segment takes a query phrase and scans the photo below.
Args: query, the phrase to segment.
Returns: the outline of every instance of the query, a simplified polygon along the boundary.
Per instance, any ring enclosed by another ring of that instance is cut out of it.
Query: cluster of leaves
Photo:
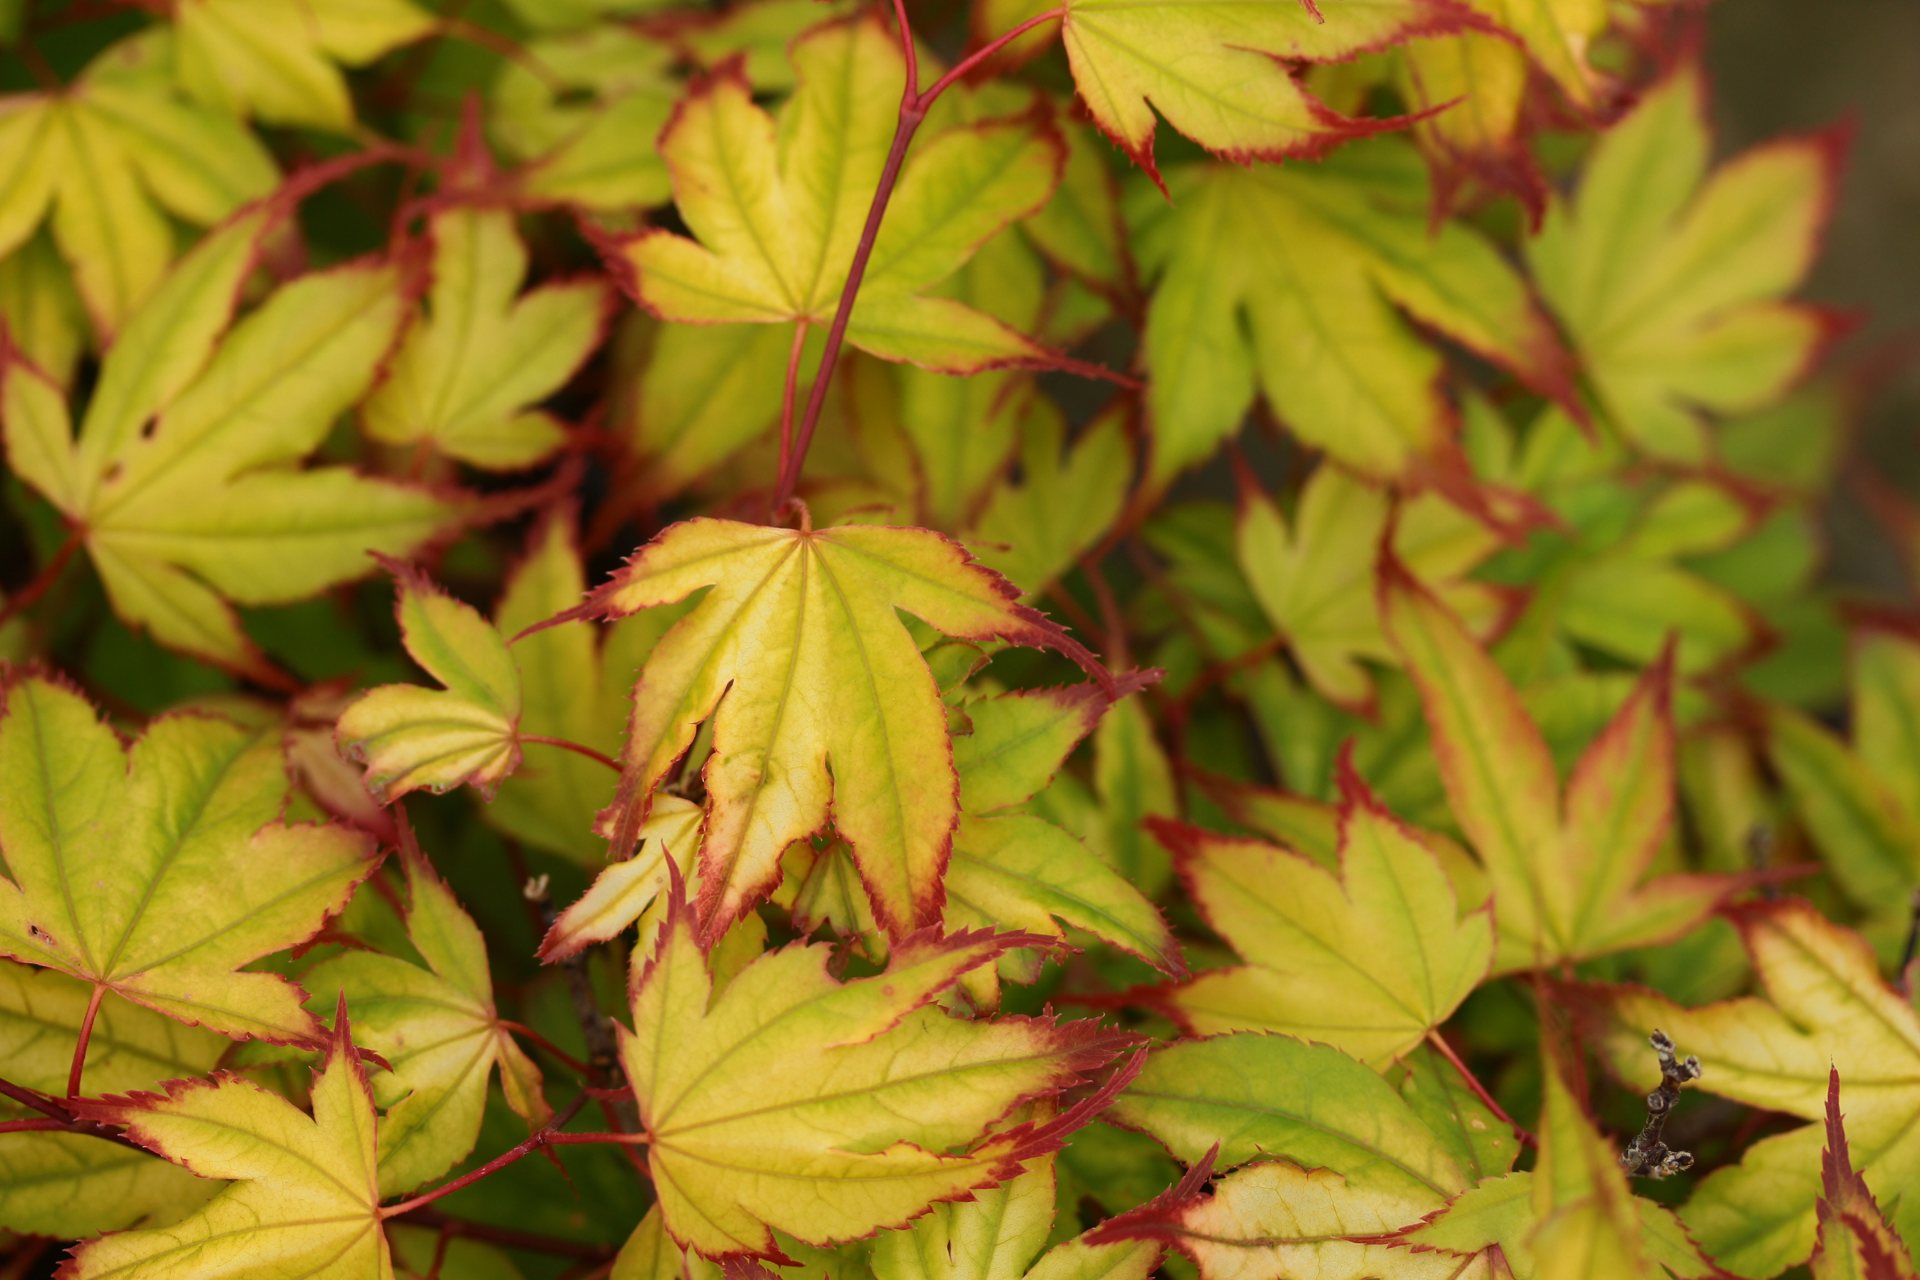
[[[884,1280],[1232,1278],[1908,1277],[1920,1231],[1920,1024],[1910,903],[1920,875],[1920,614],[1840,595],[1821,578],[1820,512],[1842,463],[1847,396],[1810,376],[1838,323],[1790,296],[1811,265],[1836,180],[1838,139],[1815,134],[1716,159],[1689,14],[1659,0],[976,0],[970,5],[638,0],[0,0],[0,497],[0,1235],[13,1277],[880,1277]]]

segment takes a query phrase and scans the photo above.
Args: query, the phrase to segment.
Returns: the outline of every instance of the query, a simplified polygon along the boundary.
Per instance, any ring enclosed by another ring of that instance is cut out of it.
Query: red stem
[[[1428,1031],[1427,1040],[1456,1070],[1470,1090],[1500,1121],[1508,1126],[1522,1145],[1530,1147],[1538,1146],[1534,1136],[1514,1121],[1439,1033],[1436,1029]]]
[[[876,242],[883,216],[900,174],[908,146],[934,101],[950,87],[1015,39],[1043,23],[1061,17],[1065,10],[1055,9],[1029,19],[962,60],[923,93],[918,88],[917,52],[904,0],[893,0],[906,72],[895,130],[826,340],[818,372],[809,394],[792,450],[785,451],[772,503],[774,513],[782,512],[793,495],[825,401],[826,394],[840,354],[854,302]]]
[[[80,546],[80,535],[76,532],[70,532],[67,538],[43,566],[35,577],[10,598],[0,604],[0,627],[4,625],[39,599],[52,586]]]
[[[65,1109],[57,1103],[28,1088],[0,1078],[0,1095],[54,1119],[65,1122],[69,1117]]]
[[[496,1025],[502,1030],[510,1032],[526,1040],[572,1070],[584,1076],[590,1073],[589,1065],[560,1048],[544,1036],[524,1024],[509,1020],[498,1020]]]
[[[20,1132],[64,1132],[70,1130],[71,1125],[66,1122],[49,1118],[39,1118],[0,1122],[0,1134]]]
[[[95,983],[82,1020],[68,1078],[67,1096],[70,1100],[79,1097],[86,1058],[95,1021],[106,989],[103,984]]]
[[[808,325],[804,319],[797,323],[785,376],[781,405],[778,477],[784,477],[788,471],[793,445],[793,421],[799,369]],[[779,518],[778,506],[771,512],[774,518]]]
[[[540,735],[523,735],[519,739],[522,743],[544,745],[566,750],[596,761],[616,773],[621,772],[621,765],[608,756],[590,747],[564,739]]]
[[[583,1091],[546,1125],[512,1148],[459,1178],[407,1200],[379,1209],[379,1216],[383,1220],[399,1217],[477,1182],[548,1146],[623,1143],[645,1143],[646,1137],[619,1133],[561,1133],[560,1128],[573,1119],[589,1099],[589,1095]]]

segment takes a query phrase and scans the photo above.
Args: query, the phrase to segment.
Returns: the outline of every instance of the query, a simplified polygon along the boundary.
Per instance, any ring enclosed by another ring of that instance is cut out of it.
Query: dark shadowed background
[[[1867,378],[1859,466],[1871,467],[1920,502],[1920,0],[1722,0],[1710,7],[1708,47],[1723,154],[1786,132],[1803,131],[1848,118],[1856,129],[1843,195],[1808,294],[1819,302],[1865,312],[1866,325],[1837,351],[1830,367],[1841,375]],[[1835,569],[1845,578],[1897,590],[1902,580],[1901,566],[1884,531],[1866,521],[1855,503],[1842,500],[1833,514]]]

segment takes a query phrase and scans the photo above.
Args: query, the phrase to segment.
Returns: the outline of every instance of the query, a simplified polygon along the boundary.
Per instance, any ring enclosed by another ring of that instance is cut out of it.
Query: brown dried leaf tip
[[[1662,1179],[1690,1170],[1694,1160],[1693,1153],[1669,1149],[1662,1136],[1665,1126],[1677,1103],[1683,1086],[1701,1077],[1702,1069],[1697,1057],[1691,1055],[1679,1060],[1673,1040],[1656,1028],[1648,1039],[1660,1062],[1662,1077],[1660,1085],[1646,1097],[1647,1117],[1642,1130],[1621,1154],[1620,1161],[1628,1176]]]

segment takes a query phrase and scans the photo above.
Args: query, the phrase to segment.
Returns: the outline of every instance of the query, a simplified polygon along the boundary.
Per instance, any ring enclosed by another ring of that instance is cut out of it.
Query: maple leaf
[[[511,648],[520,673],[521,734],[567,741],[611,754],[619,750],[631,680],[655,641],[680,615],[676,608],[657,609],[602,629],[583,626],[528,631],[542,621],[578,605],[586,591],[586,576],[575,534],[575,511],[569,504],[551,512],[533,531],[524,557],[509,574],[496,610],[496,625],[502,636],[516,637]],[[595,833],[595,817],[613,796],[612,778],[603,763],[571,751],[552,751],[506,780],[484,812],[489,823],[514,838],[597,868],[605,859],[605,844]]]
[[[217,223],[242,204],[267,194],[277,177],[270,156],[245,128],[223,114],[181,99],[165,69],[166,45],[151,35],[120,41],[98,56],[72,85],[59,92],[0,96],[0,170],[9,175],[0,199],[0,259],[17,253],[43,219],[50,219],[53,242],[71,267],[73,283],[102,339],[115,335],[164,273],[176,250],[168,213],[199,226]],[[17,324],[16,342],[43,342],[38,324]]]
[[[0,1136],[0,1229],[70,1239],[126,1227],[150,1214],[192,1204],[202,1183],[162,1160],[88,1135],[52,1132],[19,1132]],[[64,1097],[75,1047],[90,1001],[90,987],[63,974],[0,960],[0,1079],[50,1097]],[[86,1080],[100,1094],[151,1088],[163,1080],[208,1071],[231,1044],[223,1037],[180,1023],[133,1004],[115,1001],[98,1008],[88,1044]],[[38,1115],[0,1099],[0,1122]]]
[[[394,1274],[389,1247],[380,1225],[375,1110],[371,1089],[355,1053],[343,1007],[313,1085],[311,1118],[278,1094],[224,1071],[206,1079],[173,1081],[162,1094],[144,1093],[87,1102],[77,1108],[86,1119],[125,1126],[128,1138],[199,1175],[232,1182],[200,1210],[168,1226],[108,1235],[81,1244],[59,1272],[61,1280],[168,1280],[189,1267],[194,1275],[260,1280],[295,1274],[391,1280]]]
[[[1015,603],[1013,587],[969,558],[960,546],[925,530],[856,526],[797,531],[702,518],[674,525],[644,547],[578,613],[617,618],[707,592],[654,646],[635,687],[614,847],[623,852],[648,814],[653,795],[710,718],[713,749],[702,770],[708,798],[698,863],[700,916],[705,937],[715,938],[779,880],[779,858],[789,844],[823,828],[829,820],[849,845],[881,924],[895,938],[938,919],[958,802],[945,716],[935,685],[901,612],[958,639],[996,639],[1059,650],[1097,672],[1093,658],[1039,613]]]
[[[1856,631],[1852,656],[1850,709],[1855,741],[1851,747],[1813,719],[1784,705],[1770,705],[1765,710],[1768,756],[1798,814],[1819,847],[1827,869],[1848,897],[1867,910],[1904,910],[1903,897],[1920,876],[1920,714],[1920,638],[1891,629],[1864,626]]]
[[[505,61],[489,95],[490,131],[503,150],[526,165],[511,177],[515,187],[530,197],[609,211],[663,205],[671,194],[668,172],[655,143],[682,87],[672,72],[674,49],[659,39],[620,25],[600,25],[528,41],[525,58]]]
[[[203,240],[150,296],[107,355],[76,440],[65,393],[41,372],[0,350],[0,424],[11,469],[55,505],[85,543],[117,613],[164,644],[272,682],[278,675],[244,633],[229,601],[264,605],[301,599],[366,572],[368,549],[404,555],[450,525],[463,506],[453,498],[395,482],[362,477],[343,467],[294,468],[325,437],[336,416],[366,390],[399,329],[403,308],[394,269],[368,263],[351,264],[286,284],[223,337],[263,237],[291,208],[278,200],[246,212]]]
[[[1243,488],[1237,525],[1236,556],[1256,600],[1275,629],[1287,638],[1289,650],[1309,683],[1329,701],[1365,711],[1373,700],[1373,685],[1360,660],[1393,661],[1394,653],[1382,629],[1374,584],[1378,548],[1391,527],[1393,550],[1403,565],[1482,631],[1503,612],[1498,593],[1466,576],[1499,545],[1499,537],[1474,517],[1436,495],[1423,494],[1403,502],[1395,513],[1387,493],[1331,465],[1318,466],[1302,487],[1293,529],[1273,502],[1250,485]]]
[[[1651,992],[1628,988],[1595,993],[1605,1019],[1607,1057],[1621,1077],[1637,1085],[1647,1076],[1646,1053],[1631,1043],[1657,1025],[1709,1065],[1697,1088],[1753,1106],[1815,1122],[1749,1144],[1737,1166],[1717,1170],[1703,1180],[1681,1214],[1696,1238],[1719,1265],[1741,1276],[1770,1276],[1804,1261],[1815,1247],[1827,1097],[1835,1068],[1850,1087],[1849,1131],[1859,1174],[1890,1208],[1892,1227],[1904,1238],[1920,1238],[1920,1199],[1899,1194],[1920,1180],[1920,1148],[1910,1138],[1920,1101],[1920,1014],[1909,1000],[1885,986],[1871,951],[1858,935],[1826,920],[1804,902],[1741,906],[1732,914],[1766,997],[1744,997],[1689,1010]]]
[[[401,684],[381,686],[361,696],[341,714],[335,734],[343,752],[366,763],[366,783],[377,799],[388,803],[422,787],[439,793],[470,783],[487,795],[520,764],[518,729],[522,700],[519,668],[499,633],[472,607],[446,594],[414,566],[383,560],[395,579],[400,637],[410,656],[445,687],[437,691]]]
[[[1448,0],[1379,0],[1363,4],[1337,0],[1325,6],[1284,0],[1066,0],[1061,34],[1075,83],[1095,123],[1157,182],[1153,153],[1155,110],[1179,131],[1219,155],[1237,161],[1320,155],[1337,143],[1397,123],[1348,119],[1317,100],[1297,82],[1282,61],[1338,62],[1412,36],[1454,30],[1473,21],[1473,14]]]
[[[88,321],[74,282],[59,257],[49,233],[38,233],[0,260],[0,333],[18,348],[24,358],[63,385],[70,385],[86,341]]]
[[[1008,577],[1034,599],[1097,543],[1122,512],[1135,461],[1124,418],[1118,411],[1100,415],[1066,448],[1064,420],[1050,405],[1046,410],[1029,415],[1022,425],[1019,458],[1020,484],[1004,482],[993,490],[972,529],[980,560]]]
[[[1453,814],[1487,870],[1493,889],[1498,935],[1495,972],[1551,965],[1640,946],[1683,933],[1701,921],[1729,891],[1731,882],[1713,876],[1673,875],[1639,883],[1671,825],[1674,787],[1671,650],[1642,676],[1632,694],[1578,761],[1563,792],[1548,743],[1503,673],[1452,614],[1390,560],[1383,562],[1381,607],[1386,629],[1419,690]]]
[[[175,71],[186,92],[231,115],[256,117],[267,123],[353,132],[355,116],[347,84],[338,64],[360,66],[432,32],[435,17],[409,0],[181,0],[173,9]]]
[[[16,675],[5,684],[0,717],[0,847],[12,880],[0,879],[0,951],[33,965],[55,969],[170,1016],[235,1037],[312,1043],[324,1029],[303,1007],[298,988],[274,973],[236,971],[251,961],[297,944],[314,935],[376,865],[371,841],[342,827],[278,822],[289,791],[277,741],[270,732],[199,713],[160,716],[128,753],[79,693],[43,675]]]
[[[1666,461],[1700,464],[1713,452],[1703,416],[1757,409],[1775,401],[1806,370],[1835,327],[1830,316],[1780,300],[1807,274],[1837,179],[1839,144],[1835,134],[1778,143],[1748,152],[1707,178],[1710,145],[1701,69],[1689,63],[1643,97],[1633,113],[1607,132],[1594,150],[1575,200],[1552,207],[1541,233],[1526,246],[1540,289],[1568,332],[1608,422],[1636,446]]]
[[[1853,1167],[1840,1105],[1840,1077],[1837,1068],[1830,1071],[1825,1117],[1826,1145],[1822,1161],[1821,1197],[1817,1209],[1818,1233],[1810,1267],[1813,1280],[1915,1280],[1920,1274],[1908,1249],[1886,1219],[1861,1174]]]
[[[875,1280],[1090,1280],[1146,1280],[1156,1270],[1162,1250],[1154,1243],[1139,1240],[1094,1244],[1084,1235],[1061,1243],[1040,1254],[1055,1223],[1057,1178],[1053,1156],[1032,1162],[1021,1175],[1000,1186],[975,1192],[969,1200],[935,1206],[909,1230],[881,1234],[870,1246],[870,1272]]]
[[[703,816],[701,807],[676,795],[659,795],[638,833],[632,855],[601,870],[582,897],[559,914],[540,944],[539,957],[549,963],[567,960],[592,944],[611,940],[636,922],[642,922],[638,953],[647,955],[665,913],[665,897],[671,878],[681,866],[695,865]]]
[[[994,927],[1065,939],[1060,922],[1083,930],[1170,973],[1184,972],[1177,943],[1152,903],[1105,860],[1068,831],[1025,808],[1108,709],[1109,698],[1097,685],[1010,693],[965,704],[973,732],[954,741],[962,811],[944,884],[948,904],[944,920],[948,929]]]
[[[971,1023],[926,1006],[965,974],[1014,947],[1045,941],[1023,935],[913,935],[897,945],[883,974],[839,983],[828,973],[829,946],[793,945],[754,959],[715,995],[690,908],[676,879],[659,947],[632,987],[633,1031],[621,1033],[621,1056],[648,1135],[648,1161],[666,1229],[680,1245],[710,1257],[755,1256],[780,1260],[774,1229],[813,1245],[847,1240],[915,1218],[932,1204],[1016,1177],[1022,1162],[1047,1153],[1108,1100],[1103,1094],[1048,1121],[992,1131],[1017,1101],[1059,1093],[1110,1059],[1132,1041],[1092,1023],[1013,1018]]]
[[[435,214],[428,224],[433,253],[429,319],[416,324],[388,366],[385,378],[360,408],[368,436],[392,446],[431,446],[446,456],[494,471],[530,467],[563,446],[566,433],[554,415],[533,407],[565,385],[599,342],[611,297],[601,282],[593,280],[548,284],[516,298],[527,269],[527,253],[508,211],[455,208]]]
[[[1224,837],[1181,824],[1154,822],[1153,831],[1173,852],[1189,896],[1244,963],[1207,972],[1164,994],[1170,1011],[1192,1035],[1268,1029],[1326,1043],[1379,1068],[1409,1052],[1446,1019],[1485,976],[1493,956],[1494,930],[1490,907],[1460,913],[1453,885],[1439,860],[1371,794],[1342,757],[1338,874],[1297,853],[1257,841]]]
[[[701,323],[827,323],[836,307],[889,142],[904,80],[903,55],[875,16],[810,31],[792,47],[799,88],[776,120],[754,103],[750,87],[737,65],[724,66],[682,102],[661,137],[678,211],[698,240],[653,230],[606,247],[614,268],[639,304],[663,319]],[[960,268],[981,241],[1043,204],[1054,188],[1062,158],[1060,142],[1041,122],[1029,116],[954,126],[914,150],[896,185],[851,317],[846,340],[877,355],[954,373],[1053,358],[1034,341],[956,301],[922,294]]]
[[[1398,482],[1426,480],[1461,492],[1465,465],[1453,438],[1454,411],[1440,388],[1443,357],[1416,332],[1408,317],[1504,367],[1538,390],[1564,398],[1568,379],[1558,339],[1519,275],[1488,240],[1457,221],[1430,227],[1428,182],[1417,152],[1404,141],[1384,139],[1345,149],[1339,156],[1313,168],[1241,169],[1226,165],[1186,166],[1168,175],[1175,204],[1145,211],[1136,230],[1143,272],[1156,281],[1143,341],[1152,439],[1148,478],[1156,489],[1211,454],[1237,427],[1259,390],[1293,434],[1364,476]],[[1348,357],[1360,346],[1370,353],[1363,363]]]
[[[497,1067],[508,1104],[534,1128],[552,1117],[541,1091],[541,1073],[500,1022],[483,936],[416,848],[404,860],[411,904],[406,916],[407,936],[426,964],[425,969],[394,956],[356,951],[325,961],[304,976],[318,1004],[344,1000],[358,1017],[359,1045],[384,1057],[391,1070],[379,1077],[374,1096],[387,1105],[379,1136],[379,1185],[382,1196],[402,1193],[443,1174],[471,1151],[480,1130],[490,1076]]]

